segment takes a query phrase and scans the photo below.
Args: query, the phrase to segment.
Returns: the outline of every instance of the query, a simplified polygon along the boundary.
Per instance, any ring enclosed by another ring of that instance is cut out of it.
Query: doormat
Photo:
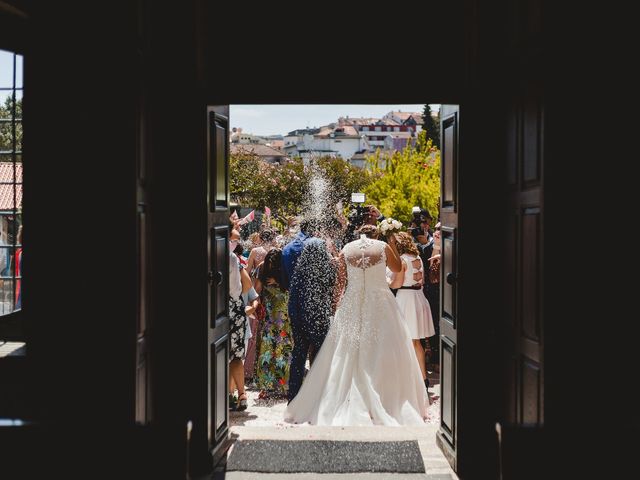
[[[226,471],[247,471],[267,473],[301,473],[305,472],[328,473],[383,472],[392,473],[425,473],[425,468],[417,441],[366,442],[348,441],[309,441],[248,440],[236,442],[227,460]]]

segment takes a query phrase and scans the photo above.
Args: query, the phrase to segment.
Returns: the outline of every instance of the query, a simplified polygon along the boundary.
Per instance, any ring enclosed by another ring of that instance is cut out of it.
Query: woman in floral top
[[[288,387],[290,364],[293,347],[291,328],[288,312],[288,292],[281,287],[283,283],[282,253],[281,249],[272,249],[268,253],[259,271],[259,281],[256,287],[260,288],[262,297],[266,307],[266,317],[258,328],[259,342],[256,370],[257,384],[261,391],[260,398],[265,398],[270,394],[286,396]]]

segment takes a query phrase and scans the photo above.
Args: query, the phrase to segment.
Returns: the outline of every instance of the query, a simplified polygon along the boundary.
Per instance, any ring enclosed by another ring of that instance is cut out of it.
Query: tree
[[[14,114],[13,109],[13,97],[8,95],[5,99],[4,104],[0,104],[0,119],[4,120],[0,122],[0,150],[5,151],[9,151],[13,150],[13,138],[12,123],[4,121],[12,118]],[[16,150],[21,152],[22,146],[22,126],[21,121],[16,123]],[[15,103],[15,119],[22,119],[22,99],[18,99]]]
[[[334,204],[341,202],[346,206],[350,201],[351,193],[358,192],[362,192],[370,184],[374,177],[370,171],[352,165],[348,162],[341,158],[324,157],[317,160],[318,167],[329,183],[331,187],[332,200]]]
[[[434,118],[429,104],[426,104],[424,109],[423,116],[423,131],[427,131],[427,138],[432,140],[433,145],[439,149],[440,147],[440,138],[439,115],[439,111]]]
[[[294,215],[298,214],[307,189],[304,164],[301,159],[294,160],[282,165],[276,165],[265,162],[252,152],[241,152],[230,154],[230,193],[232,201],[240,205],[261,210],[267,205],[276,215]]]
[[[375,204],[385,216],[394,218],[402,222],[406,228],[412,217],[412,206],[418,206],[427,209],[436,222],[439,214],[440,180],[440,152],[434,145],[432,140],[427,137],[427,133],[423,131],[419,135],[415,146],[408,145],[404,150],[395,152],[390,156],[382,156],[379,152],[366,158],[375,179],[366,187],[367,203]]]
[[[282,165],[266,163],[252,152],[231,153],[230,162],[230,192],[232,201],[246,207],[263,210],[266,205],[271,209],[274,219],[282,221],[287,218],[317,210],[331,212],[338,201],[346,205],[349,201],[351,192],[362,191],[374,177],[366,170],[353,166],[342,158],[320,157],[305,165],[301,158],[293,158]],[[321,177],[325,188],[320,198],[311,198],[319,196],[310,187],[310,182]]]

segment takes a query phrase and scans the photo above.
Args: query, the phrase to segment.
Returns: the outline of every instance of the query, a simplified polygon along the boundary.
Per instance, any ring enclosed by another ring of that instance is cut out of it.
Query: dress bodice
[[[347,290],[360,289],[365,289],[369,291],[379,288],[388,289],[388,285],[386,281],[386,261],[385,248],[386,244],[382,241],[370,239],[365,237],[349,243],[344,247],[342,251],[347,267]]]
[[[421,280],[414,280],[414,274],[422,272],[424,278],[423,267],[423,263],[420,257],[408,254],[402,254],[401,257],[402,261],[407,265],[407,269],[405,275],[404,274],[403,286],[412,286],[421,282]],[[417,260],[419,263],[419,267],[417,268],[413,265]]]

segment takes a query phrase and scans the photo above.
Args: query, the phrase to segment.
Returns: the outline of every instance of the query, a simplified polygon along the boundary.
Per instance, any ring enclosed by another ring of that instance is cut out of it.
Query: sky
[[[246,133],[258,135],[284,135],[289,132],[297,129],[319,127],[337,121],[339,116],[360,117],[372,117],[379,118],[391,111],[417,112],[422,113],[424,109],[424,104],[402,105],[391,104],[387,105],[230,105],[230,128],[239,127]],[[430,104],[433,112],[439,108],[439,104]]]
[[[10,94],[12,90],[3,90],[3,88],[13,88],[13,53],[2,50],[0,50],[0,102],[3,103],[6,96]],[[16,87],[22,87],[22,56],[16,56]],[[19,90],[17,93],[18,99],[22,96]]]

